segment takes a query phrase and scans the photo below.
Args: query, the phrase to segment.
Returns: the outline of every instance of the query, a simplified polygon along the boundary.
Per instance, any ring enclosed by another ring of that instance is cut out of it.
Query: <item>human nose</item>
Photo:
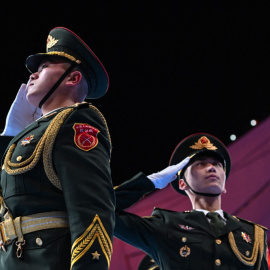
[[[216,169],[214,165],[215,164],[209,163],[208,164],[207,170],[210,172],[216,172]]]
[[[37,78],[38,76],[38,72],[36,72],[31,74],[30,73],[29,81],[31,81]]]

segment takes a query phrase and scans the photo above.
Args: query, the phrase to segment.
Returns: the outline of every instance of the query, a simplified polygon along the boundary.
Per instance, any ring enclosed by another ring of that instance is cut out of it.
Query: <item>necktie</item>
[[[221,219],[220,215],[216,212],[209,212],[206,216],[210,219],[210,223],[216,234],[217,235],[221,233],[224,227],[224,223]]]

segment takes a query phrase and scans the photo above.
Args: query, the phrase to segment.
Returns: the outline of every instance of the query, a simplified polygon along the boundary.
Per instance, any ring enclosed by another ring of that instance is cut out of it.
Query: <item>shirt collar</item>
[[[214,212],[216,212],[221,216],[223,220],[226,220],[225,216],[224,218],[224,214],[223,210],[219,209],[221,210],[217,210]],[[208,215],[206,214],[210,212],[210,211],[203,209],[196,209],[196,211],[200,211],[204,213],[206,215]]]

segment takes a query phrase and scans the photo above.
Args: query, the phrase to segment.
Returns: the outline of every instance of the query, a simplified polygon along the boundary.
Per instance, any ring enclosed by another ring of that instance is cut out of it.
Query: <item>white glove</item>
[[[153,183],[155,186],[155,188],[161,189],[166,187],[169,183],[176,179],[178,171],[179,171],[185,167],[188,163],[190,161],[190,157],[187,157],[179,163],[178,164],[169,166],[161,171],[147,176]]]
[[[26,90],[26,84],[22,84],[16,96],[16,97],[11,106],[7,116],[6,121],[5,127],[3,133],[0,135],[5,136],[14,136],[16,135],[20,132],[28,125],[40,117],[42,113],[40,109],[30,104],[26,98],[27,91]]]

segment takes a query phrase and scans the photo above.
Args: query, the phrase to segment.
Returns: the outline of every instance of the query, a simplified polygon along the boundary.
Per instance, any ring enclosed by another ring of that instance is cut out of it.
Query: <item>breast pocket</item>
[[[4,198],[8,198],[15,195],[20,195],[28,193],[33,194],[39,193],[41,190],[41,182],[40,184],[41,178],[41,174],[40,170],[38,166],[36,166],[36,168],[31,171],[24,173],[16,175],[10,175],[8,174],[4,171],[2,171],[1,178],[2,193]]]
[[[177,252],[176,256],[177,260],[170,260],[170,266],[173,269],[195,269],[199,270],[202,269],[202,253],[203,255],[202,246],[202,235],[193,231],[191,232],[185,232],[169,230],[168,237],[173,243],[177,248],[175,252]]]

